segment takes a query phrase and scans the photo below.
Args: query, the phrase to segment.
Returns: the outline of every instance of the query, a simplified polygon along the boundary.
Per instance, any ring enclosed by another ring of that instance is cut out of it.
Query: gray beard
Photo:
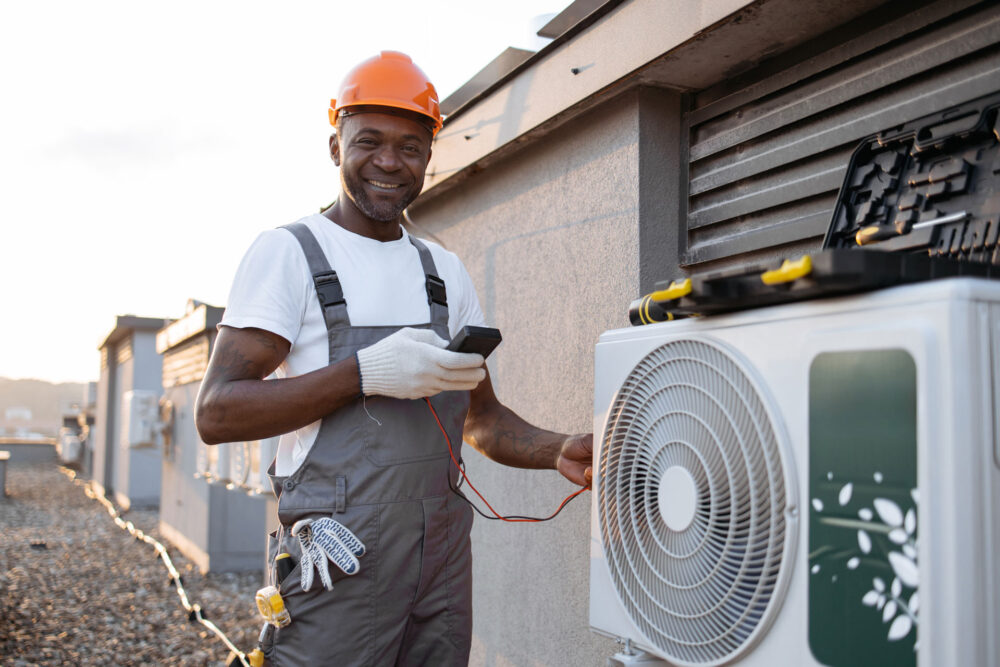
[[[373,202],[359,183],[352,180],[342,179],[344,188],[357,208],[367,217],[378,222],[390,222],[396,220],[412,201],[413,197],[407,197],[395,204],[384,202]]]

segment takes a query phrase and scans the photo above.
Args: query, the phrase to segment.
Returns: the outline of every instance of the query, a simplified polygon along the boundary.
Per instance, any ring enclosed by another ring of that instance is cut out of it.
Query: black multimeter
[[[486,359],[502,340],[500,331],[494,328],[474,326],[464,326],[452,340],[446,348],[451,351],[475,353],[481,354]]]

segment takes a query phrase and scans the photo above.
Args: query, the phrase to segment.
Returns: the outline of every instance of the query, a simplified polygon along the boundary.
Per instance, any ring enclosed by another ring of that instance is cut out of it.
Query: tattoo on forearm
[[[523,433],[519,435],[516,431],[510,430],[498,432],[498,440],[513,449],[516,453],[521,454],[527,453],[533,459],[535,446],[533,434],[527,433]]]
[[[243,379],[250,379],[253,365],[251,360],[247,359],[237,347],[230,345],[225,345],[217,350],[218,359],[214,359],[213,365],[220,375],[224,380]]]
[[[556,443],[548,442],[545,437],[548,433],[530,425],[511,413],[498,419],[494,425],[496,436],[496,441],[500,448],[511,452],[514,458],[518,460],[527,467],[546,467],[554,458]]]
[[[252,361],[245,356],[238,346],[224,342],[214,350],[210,371],[213,376],[210,383],[212,399],[200,403],[199,407],[205,417],[217,424],[225,424],[228,420],[228,405],[238,390],[238,381],[254,377],[254,366]],[[262,335],[258,335],[259,343],[273,346],[273,342]]]
[[[478,418],[467,421],[465,427],[464,440],[491,459],[509,465],[522,468],[545,469],[555,467],[566,436],[533,426],[505,407],[500,405],[495,409],[482,411],[478,414]]]
[[[269,350],[274,351],[278,349],[273,339],[261,331],[257,330],[252,330],[255,341]]]

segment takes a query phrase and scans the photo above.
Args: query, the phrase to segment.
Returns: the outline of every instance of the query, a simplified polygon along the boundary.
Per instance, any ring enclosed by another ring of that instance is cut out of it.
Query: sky
[[[183,315],[188,298],[223,307],[239,260],[260,231],[291,222],[331,202],[337,192],[338,174],[328,155],[327,107],[345,73],[357,63],[386,49],[406,52],[430,76],[443,100],[508,46],[539,49],[537,16],[560,12],[571,0],[383,0],[379,2],[297,1],[283,3],[247,1],[36,0],[0,4],[0,195],[0,377],[82,382],[98,379],[100,343],[114,326],[116,314],[175,319]]]

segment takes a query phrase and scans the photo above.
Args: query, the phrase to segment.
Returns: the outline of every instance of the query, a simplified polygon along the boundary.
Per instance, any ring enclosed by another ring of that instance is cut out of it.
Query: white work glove
[[[444,350],[448,343],[429,329],[403,328],[371,346],[359,350],[357,354],[362,390],[365,395],[380,395],[403,399],[414,399],[432,396],[442,391],[472,390],[485,378],[484,359],[482,355],[474,353],[461,353]]]
[[[317,520],[307,519],[296,522],[292,527],[291,534],[298,537],[301,551],[301,586],[303,591],[309,591],[313,582],[313,568],[318,569],[323,586],[328,590],[332,590],[333,586],[326,561],[330,560],[348,575],[356,574],[360,568],[358,558],[364,555],[365,547],[351,531],[331,518],[325,517]]]

